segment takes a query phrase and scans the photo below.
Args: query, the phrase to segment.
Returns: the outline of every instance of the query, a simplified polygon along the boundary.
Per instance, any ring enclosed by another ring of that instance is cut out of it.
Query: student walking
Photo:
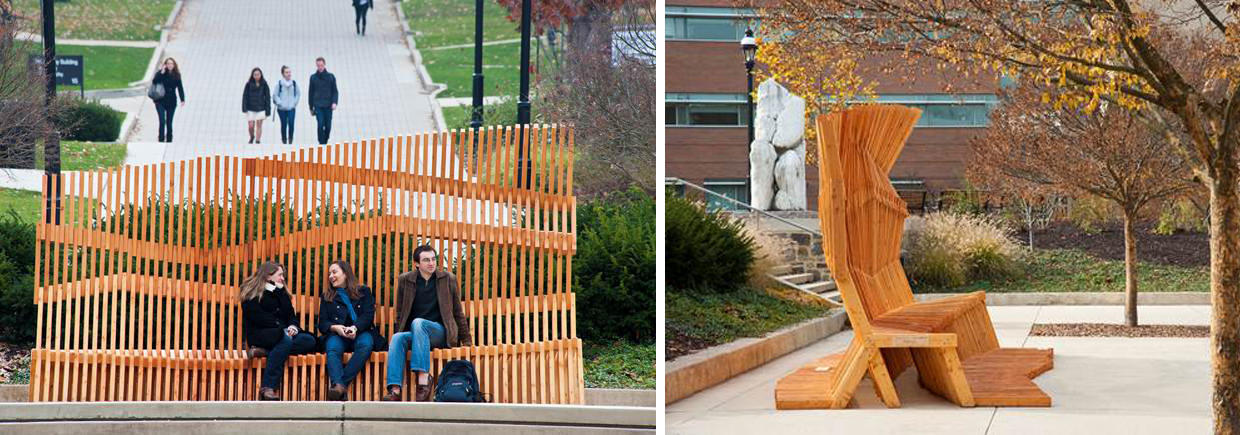
[[[151,88],[147,95],[154,101],[159,123],[158,136],[158,142],[173,142],[173,119],[177,106],[178,94],[183,107],[185,103],[185,97],[181,79],[181,74],[176,61],[172,58],[167,58],[157,72],[152,80]]]
[[[373,326],[375,310],[375,299],[371,289],[359,283],[348,262],[337,260],[329,266],[326,286],[321,295],[317,329],[325,335],[326,369],[330,383],[326,399],[334,401],[347,400],[346,394],[349,385],[363,368],[377,344],[382,344],[382,338]],[[343,364],[344,352],[353,352],[347,364]]]
[[[337,106],[338,98],[338,93],[335,76],[326,70],[324,58],[320,57],[316,59],[316,72],[311,76],[308,94],[308,102],[312,115],[316,117],[317,123],[317,136],[319,144],[327,144],[330,136],[333,113]]]
[[[243,101],[242,108],[246,116],[250,138],[249,144],[261,143],[262,127],[262,122],[269,117],[272,98],[268,84],[260,68],[255,67],[246,83],[243,94]]]
[[[285,288],[284,267],[278,263],[269,261],[260,265],[253,275],[242,282],[240,295],[245,337],[250,346],[249,358],[267,357],[266,365],[262,372],[259,400],[280,400],[280,396],[275,392],[281,385],[285,362],[290,355],[310,353],[314,350],[316,343],[315,337],[301,329],[289,295]]]
[[[471,342],[469,323],[463,312],[458,282],[452,274],[437,269],[436,251],[427,244],[415,248],[416,270],[399,275],[396,311],[398,331],[389,342],[386,382],[387,392],[382,401],[400,401],[406,368],[414,373],[415,401],[424,402],[429,401],[432,387],[429,373],[431,349],[436,348],[469,346]]]
[[[363,36],[365,35],[366,23],[366,18],[368,11],[374,7],[374,0],[352,0],[353,7],[355,8],[355,23],[356,33]]]
[[[272,97],[272,101],[276,108],[279,119],[281,124],[280,128],[282,141],[283,144],[291,144],[293,140],[293,136],[295,120],[295,108],[299,101],[300,93],[297,82],[290,77],[292,76],[291,69],[287,66],[282,66],[281,71],[282,78],[277,83],[277,88]]]

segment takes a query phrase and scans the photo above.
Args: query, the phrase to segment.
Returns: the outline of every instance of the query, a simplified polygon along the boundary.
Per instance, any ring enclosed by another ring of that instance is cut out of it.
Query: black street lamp
[[[483,8],[484,0],[475,0],[475,23],[474,64],[472,102],[472,116],[470,124],[471,128],[476,130],[482,126],[483,120],[483,84],[484,80],[482,71],[483,45]]]
[[[48,184],[45,188],[47,200],[45,204],[45,215],[48,223],[60,224],[60,188],[59,179],[61,170],[60,165],[60,145],[59,134],[53,125],[51,132],[44,142],[44,159],[46,179]],[[54,11],[53,0],[41,0],[42,32],[44,47],[44,68],[46,92],[45,99],[46,108],[50,111],[56,92],[55,34],[54,27]],[[52,190],[53,180],[57,181]]]
[[[755,61],[757,46],[752,29],[746,29],[745,35],[741,42],[741,48],[745,58],[745,65],[747,73],[748,89],[747,95],[748,113],[748,136],[749,144],[752,144],[754,140],[754,113],[753,90],[753,69]]]
[[[522,0],[520,60],[520,80],[519,99],[517,105],[517,122],[519,126],[518,131],[519,137],[517,179],[519,184],[524,187],[529,188],[532,169],[530,163],[527,159],[526,146],[527,127],[530,122],[529,85],[531,32],[532,28],[531,18],[532,0]]]

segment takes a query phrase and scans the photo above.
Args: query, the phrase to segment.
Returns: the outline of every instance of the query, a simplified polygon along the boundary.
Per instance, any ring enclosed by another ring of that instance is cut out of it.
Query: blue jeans
[[[280,387],[284,370],[284,366],[289,355],[309,353],[314,350],[316,343],[315,337],[303,331],[293,337],[283,334],[279,343],[268,350],[267,362],[262,374],[261,387],[276,389]]]
[[[445,330],[443,326],[437,322],[416,318],[411,323],[410,331],[397,333],[391,339],[388,350],[387,377],[386,385],[403,385],[405,371],[404,366],[406,352],[410,353],[408,363],[408,370],[426,372],[430,367],[430,353],[433,348],[441,348],[446,346]]]
[[[176,107],[175,100],[173,105],[167,106],[158,102],[155,103],[159,126],[158,131],[158,142],[171,142],[173,134],[172,125]]]
[[[369,358],[373,348],[374,338],[369,331],[357,334],[356,339],[350,339],[337,335],[332,335],[328,337],[325,344],[326,352],[326,367],[330,381],[334,384],[348,386],[362,369]],[[342,363],[344,351],[349,351],[353,353],[346,366]]]
[[[316,117],[317,125],[317,137],[319,144],[327,144],[330,136],[333,112],[329,105],[326,107],[318,107],[314,109],[314,116]]]
[[[293,134],[295,122],[295,116],[296,110],[292,109],[290,110],[277,110],[278,115],[281,123],[281,131],[282,143],[291,144],[293,139]]]

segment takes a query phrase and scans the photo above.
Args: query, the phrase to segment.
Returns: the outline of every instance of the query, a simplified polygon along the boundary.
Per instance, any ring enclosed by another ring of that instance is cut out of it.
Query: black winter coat
[[[354,323],[342,298],[337,295],[333,301],[329,301],[325,298],[321,298],[319,309],[317,326],[319,333],[326,337],[333,335],[331,329],[332,325],[356,326],[359,334],[368,331],[375,336],[375,349],[380,349],[379,343],[385,341],[373,324],[375,312],[375,298],[372,290],[363,285],[360,289],[362,296],[359,300],[350,300],[359,319]]]
[[[307,100],[311,110],[322,107],[329,108],[333,104],[338,104],[338,93],[335,76],[331,73],[325,70],[322,72],[317,72],[311,76]]]
[[[364,6],[368,7],[369,9],[373,9],[374,7],[375,0],[369,0],[368,4],[364,5],[360,4],[360,0],[352,0],[352,3],[355,8],[359,7]]]
[[[265,79],[259,82],[258,86],[255,86],[252,80],[247,81],[243,93],[243,103],[242,112],[263,112],[270,117],[271,103],[271,96],[269,86]]]
[[[162,84],[165,90],[164,98],[154,101],[164,107],[172,107],[176,105],[178,93],[182,102],[186,101],[183,86],[180,78],[170,73],[165,73],[162,68],[155,74],[152,80],[152,85],[157,84]]]
[[[260,297],[242,302],[241,306],[243,314],[243,330],[250,345],[269,348],[278,343],[285,334],[284,330],[291,325],[302,329],[296,314],[291,303],[291,297],[284,287],[269,291],[264,290]]]

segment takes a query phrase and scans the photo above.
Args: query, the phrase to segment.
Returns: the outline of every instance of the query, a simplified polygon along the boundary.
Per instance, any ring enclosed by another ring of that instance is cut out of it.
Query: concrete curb
[[[987,306],[1034,305],[1125,305],[1125,294],[1121,292],[1074,292],[1052,293],[995,293],[987,292],[986,297]],[[1138,292],[1138,305],[1211,305],[1210,294],[1206,292]],[[939,299],[959,295],[944,292],[944,294],[914,294],[916,300],[923,301]]]
[[[623,406],[646,407],[655,407],[657,404],[657,391],[652,389],[648,390],[632,389],[619,389],[587,388],[585,391],[585,403],[589,406]]]
[[[827,316],[807,321],[775,332],[761,338],[745,338],[688,355],[666,363],[665,386],[665,400],[668,405],[780,357],[843,330],[848,315],[842,310],[837,310]]]
[[[221,431],[220,423],[237,428],[257,424],[267,430],[267,422],[280,422],[276,432],[289,433],[303,431],[308,427],[334,427],[347,434],[351,428],[360,433],[378,427],[395,427],[412,423],[456,430],[470,431],[481,429],[494,433],[550,428],[559,433],[578,433],[582,431],[655,431],[657,411],[651,407],[431,403],[342,402],[79,402],[75,403],[15,403],[0,407],[0,426],[5,431],[53,427],[60,431],[75,433],[102,429],[152,431],[172,425],[180,432],[204,433]]]
[[[429,92],[428,99],[432,108],[432,116],[438,131],[448,131],[442,109],[436,96],[447,88],[446,84],[434,83],[422,60],[422,56],[413,37],[413,32],[409,26],[408,21],[400,6],[401,0],[393,0],[392,3],[403,32],[405,40],[413,61],[417,67],[419,76],[425,91]]]
[[[0,403],[23,402],[27,402],[29,398],[29,388],[28,384],[11,384],[7,385],[0,385]]]

